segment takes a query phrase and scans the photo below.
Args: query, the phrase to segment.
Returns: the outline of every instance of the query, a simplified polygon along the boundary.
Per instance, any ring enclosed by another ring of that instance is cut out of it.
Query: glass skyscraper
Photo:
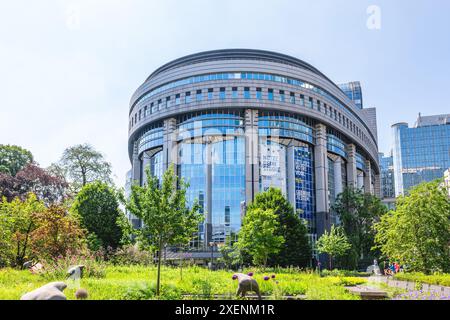
[[[338,84],[339,87],[347,96],[350,99],[355,103],[358,108],[363,109],[363,102],[361,85],[359,81],[355,81],[353,82],[346,83],[340,84]]]
[[[396,196],[407,193],[410,188],[422,182],[426,182],[441,178],[443,177],[444,173],[450,166],[450,114],[427,116],[421,116],[420,113],[414,127],[410,128],[407,123],[397,123],[392,126],[394,139],[393,152],[395,191]]]

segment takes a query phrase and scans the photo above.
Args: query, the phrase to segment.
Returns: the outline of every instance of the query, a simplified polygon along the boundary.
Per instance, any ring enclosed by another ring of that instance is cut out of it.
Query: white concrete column
[[[371,162],[368,160],[366,160],[365,163],[364,182],[364,189],[365,193],[375,194],[372,186],[372,177]]]
[[[347,183],[348,187],[358,188],[357,187],[357,178],[356,157],[356,148],[354,144],[348,144],[347,147]]]
[[[209,248],[209,244],[212,240],[212,142],[209,140],[206,144],[206,153],[205,158],[206,162],[205,166],[206,174],[205,173],[206,179],[206,208],[204,225],[205,227],[205,233],[204,242],[205,248]]]
[[[176,140],[177,136],[176,129],[176,118],[170,118],[165,120],[164,121],[163,147],[163,170],[166,171],[170,164],[174,164],[174,170],[176,174],[178,160],[178,145]]]
[[[294,154],[294,146],[288,146],[287,149],[287,192],[288,200],[294,208],[295,209],[296,209],[295,202],[295,175]]]
[[[133,149],[132,162],[132,172],[131,177],[133,181],[133,183],[137,183],[140,184],[141,182],[141,160],[139,159],[138,150],[138,142],[135,142],[134,145]]]
[[[316,143],[314,149],[315,184],[316,202],[316,218],[317,236],[320,237],[324,232],[330,228],[329,208],[328,193],[328,170],[327,147],[327,141],[326,126],[322,124],[318,124],[315,128],[316,132]]]
[[[335,197],[337,198],[338,195],[343,192],[342,175],[342,159],[339,157],[338,156],[334,162],[334,183]]]
[[[259,191],[259,147],[258,124],[258,110],[246,109],[245,112],[245,118],[244,122],[245,128],[245,178],[246,206],[254,200],[255,196]]]

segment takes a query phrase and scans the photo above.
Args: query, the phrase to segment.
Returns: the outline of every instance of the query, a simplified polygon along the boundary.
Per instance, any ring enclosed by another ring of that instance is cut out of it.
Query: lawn
[[[344,286],[364,283],[366,280],[358,277],[338,276],[331,276],[321,277],[317,274],[300,271],[296,269],[274,269],[263,272],[256,269],[248,269],[243,273],[254,272],[254,278],[258,281],[262,295],[267,295],[274,299],[280,299],[284,296],[304,295],[306,299],[317,300],[337,300],[358,299],[358,297],[347,292]],[[95,275],[88,275],[81,280],[81,287],[89,291],[89,299],[98,300],[132,300],[155,299],[156,267],[136,266],[105,266],[103,271]],[[162,272],[162,299],[190,299],[197,298],[210,299],[212,295],[221,295],[225,298],[236,299],[235,294],[238,282],[232,280],[233,271],[211,271],[206,268],[194,267],[183,268],[182,276],[179,268],[163,267]],[[0,269],[0,299],[19,299],[23,294],[51,281],[64,281],[60,274],[33,275],[28,270]],[[69,286],[64,292],[69,299],[74,299],[75,289]],[[270,276],[274,274],[276,279],[263,280],[264,276]]]
[[[449,286],[450,288],[450,274],[440,274],[426,275],[422,273],[414,273],[416,272],[406,273],[400,272],[395,275],[395,279],[407,281],[410,281],[435,285]]]

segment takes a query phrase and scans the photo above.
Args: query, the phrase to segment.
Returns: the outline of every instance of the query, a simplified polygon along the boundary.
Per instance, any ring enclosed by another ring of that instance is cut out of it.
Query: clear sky
[[[62,1],[0,0],[0,144],[17,144],[30,150],[41,165],[45,167],[58,160],[64,149],[75,144],[88,142],[103,153],[112,164],[117,184],[123,184],[126,171],[130,168],[127,150],[127,134],[129,101],[133,92],[155,68],[175,58],[200,51],[227,48],[250,48],[271,50],[291,55],[311,63],[337,83],[358,80],[362,82],[365,107],[377,107],[379,146],[380,151],[388,152],[391,144],[391,124],[402,120],[412,124],[420,111],[424,115],[450,113],[450,106],[447,96],[450,90],[450,1],[446,0],[309,0],[266,0],[262,1],[232,0],[159,0],[96,0]],[[368,29],[367,7],[377,5],[381,12],[380,29]]]

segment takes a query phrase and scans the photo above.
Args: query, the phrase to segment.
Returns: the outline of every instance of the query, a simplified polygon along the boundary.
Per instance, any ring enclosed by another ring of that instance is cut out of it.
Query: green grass
[[[425,283],[429,284],[446,286],[450,286],[450,274],[440,274],[426,275],[422,273],[410,273],[403,272],[395,274],[395,279],[399,280],[419,282],[420,283]]]
[[[365,279],[355,277],[337,276],[321,277],[317,274],[304,272],[294,269],[281,269],[261,271],[256,269],[250,269],[243,272],[254,272],[254,278],[258,281],[262,295],[269,295],[273,299],[279,299],[284,295],[305,295],[307,299],[336,300],[358,299],[358,297],[347,292],[344,286],[364,283]],[[156,268],[140,266],[106,266],[101,277],[86,277],[81,280],[81,287],[89,291],[89,299],[98,300],[110,299],[117,300],[155,299],[156,277]],[[186,295],[202,295],[206,300],[216,293],[234,299],[237,286],[237,281],[232,280],[233,271],[212,271],[199,267],[183,268],[183,278],[181,278],[180,268],[162,267],[162,299],[187,299]],[[50,281],[65,281],[48,273],[44,275],[33,275],[27,270],[21,271],[10,269],[0,269],[0,299],[18,299],[25,293],[45,284]],[[74,298],[75,289],[69,287],[64,291],[69,300]],[[264,281],[263,276],[276,274],[275,280]]]

